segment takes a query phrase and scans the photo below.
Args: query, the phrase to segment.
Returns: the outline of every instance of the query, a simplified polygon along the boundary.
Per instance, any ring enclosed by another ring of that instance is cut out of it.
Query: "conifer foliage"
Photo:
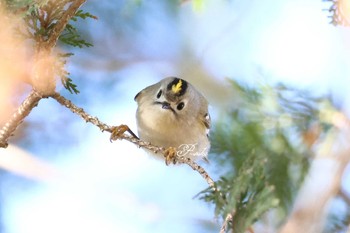
[[[232,81],[232,87],[241,99],[239,104],[239,108],[231,110],[215,127],[212,136],[212,153],[211,160],[215,160],[224,172],[220,179],[216,183],[217,191],[209,188],[198,194],[200,198],[215,205],[215,213],[225,219],[228,214],[232,215],[232,220],[228,223],[231,228],[228,232],[244,232],[257,221],[269,210],[273,209],[279,213],[277,220],[274,224],[279,224],[288,213],[297,192],[309,167],[311,156],[309,148],[303,139],[307,131],[316,122],[320,122],[317,116],[322,102],[327,100],[314,98],[305,93],[279,85],[275,87],[265,86],[249,88]],[[321,127],[326,130],[328,125],[324,123]]]

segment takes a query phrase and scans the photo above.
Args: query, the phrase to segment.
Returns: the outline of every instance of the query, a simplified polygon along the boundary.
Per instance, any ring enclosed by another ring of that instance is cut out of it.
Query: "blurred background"
[[[350,28],[331,25],[328,10],[332,3],[319,0],[185,1],[98,1],[92,0],[85,3],[82,8],[98,18],[72,22],[84,39],[94,46],[81,49],[59,44],[60,51],[75,53],[68,59],[67,68],[80,93],[75,96],[59,85],[60,93],[90,114],[110,125],[126,124],[136,132],[135,112],[137,106],[133,99],[139,91],[167,76],[177,76],[189,81],[208,98],[213,124],[213,150],[209,157],[210,164],[202,164],[215,181],[224,175],[237,175],[246,155],[256,148],[257,153],[296,155],[285,164],[289,173],[283,173],[283,167],[274,173],[274,177],[286,175],[285,180],[268,180],[278,187],[279,181],[290,188],[276,195],[284,210],[268,214],[254,226],[255,232],[276,232],[291,212],[300,186],[312,160],[318,153],[313,154],[312,143],[306,143],[301,138],[302,132],[309,133],[313,125],[320,125],[324,136],[327,132],[322,113],[342,111],[344,115],[349,114],[350,92]],[[217,206],[195,196],[207,187],[206,182],[187,165],[165,167],[164,162],[152,158],[142,150],[125,141],[109,142],[109,134],[100,132],[98,128],[85,122],[52,99],[43,99],[16,132],[9,148],[0,152],[3,158],[0,185],[1,233],[54,232],[218,232],[222,223],[221,215],[215,216]],[[328,222],[323,232],[345,232],[349,215],[349,202],[340,199],[330,204],[336,214],[333,221]],[[344,168],[341,182],[345,193],[350,193],[349,172]],[[275,106],[285,106],[300,101],[309,106],[305,109],[296,106],[298,113]],[[244,140],[255,132],[264,139],[264,143]],[[293,90],[281,103],[278,95],[287,90]],[[273,144],[275,135],[282,136],[284,143]],[[326,179],[320,175],[313,183],[322,182]],[[225,132],[225,124],[232,126],[232,132]],[[11,100],[19,105],[24,96]],[[279,131],[271,131],[277,121]],[[226,153],[232,144],[232,153]],[[276,158],[276,164],[284,159]],[[339,231],[333,230],[340,224]]]

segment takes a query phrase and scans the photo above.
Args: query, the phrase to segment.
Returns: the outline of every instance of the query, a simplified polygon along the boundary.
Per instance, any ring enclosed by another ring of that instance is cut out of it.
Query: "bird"
[[[211,121],[208,109],[208,101],[194,86],[184,79],[176,77],[167,77],[154,84],[147,87],[137,93],[134,99],[137,102],[136,119],[138,134],[141,140],[166,149],[165,163],[168,165],[171,163],[176,163],[176,157],[182,157],[194,160],[201,159],[208,162],[207,158],[210,148],[209,132],[211,124]]]

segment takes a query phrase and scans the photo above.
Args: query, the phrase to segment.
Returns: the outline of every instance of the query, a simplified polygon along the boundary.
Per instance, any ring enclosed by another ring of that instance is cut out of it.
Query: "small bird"
[[[159,82],[147,87],[139,92],[134,98],[138,105],[136,114],[138,133],[141,140],[149,142],[154,145],[161,147],[166,148],[168,153],[166,160],[167,165],[171,162],[176,163],[175,158],[177,156],[188,158],[194,160],[199,159],[207,160],[207,156],[210,148],[210,142],[208,137],[210,126],[210,116],[208,110],[208,100],[190,84],[186,80],[175,77],[168,77]]]

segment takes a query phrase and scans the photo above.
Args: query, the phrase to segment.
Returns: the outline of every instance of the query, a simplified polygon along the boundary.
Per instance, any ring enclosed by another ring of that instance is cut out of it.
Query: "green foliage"
[[[62,79],[61,77],[61,81],[64,87],[72,94],[77,94],[81,92],[77,89],[77,85],[72,82],[72,79],[71,79],[67,77],[63,77]]]
[[[83,39],[81,37],[77,32],[77,29],[70,24],[67,24],[67,25],[64,31],[59,38],[60,41],[65,44],[75,47],[83,48],[84,47],[89,47],[93,46],[91,43],[87,42]]]
[[[60,41],[65,44],[75,47],[83,48],[84,47],[89,47],[93,46],[92,44],[82,39],[76,28],[71,24],[67,24],[65,29],[59,38]],[[83,10],[78,10],[75,15],[75,16],[71,18],[71,20],[76,22],[79,18],[84,19],[84,20],[88,18],[97,19],[97,17],[93,15],[88,12],[84,12]]]
[[[73,25],[68,23],[62,34],[60,35],[59,40],[63,43],[71,46],[80,48],[93,46],[92,44],[84,40],[80,35],[77,30]],[[65,88],[67,90],[72,94],[76,94],[80,93],[78,89],[77,90],[77,85],[73,83],[72,79],[68,77],[70,73],[66,72],[63,72],[64,75],[61,75],[61,82],[62,84]],[[76,22],[79,18],[84,20],[88,18],[97,19],[97,17],[93,15],[88,12],[84,12],[83,10],[78,10],[75,15],[75,16],[71,18],[71,22],[72,21]],[[71,52],[64,57],[67,57],[73,55]]]
[[[84,12],[83,10],[78,10],[75,15],[75,16],[70,19],[73,21],[77,21],[78,19],[79,18],[84,19],[84,20],[88,18],[97,19],[97,17],[88,12]]]
[[[71,24],[69,22],[61,35],[60,34],[59,40],[63,43],[71,46],[80,48],[93,46],[92,44],[83,39],[82,38],[75,27]],[[65,88],[67,90],[72,94],[76,94],[80,93],[78,89],[77,90],[77,85],[73,83],[72,79],[68,77],[70,73],[66,72],[61,76],[61,80],[62,84]],[[75,15],[75,16],[71,18],[71,22],[72,21],[76,22],[79,18],[84,20],[88,18],[97,19],[97,17],[93,15],[88,12],[84,12],[83,10],[78,10]],[[69,56],[73,55],[71,52],[70,54],[66,54]]]
[[[298,189],[309,167],[309,160],[310,156],[309,147],[303,142],[304,134],[316,122],[321,124],[323,130],[327,130],[326,123],[320,123],[319,114],[319,108],[322,101],[309,95],[305,92],[294,90],[281,85],[275,87],[265,86],[254,88],[245,87],[235,82],[231,81],[232,86],[240,99],[240,107],[225,114],[222,120],[216,124],[211,135],[212,151],[210,159],[215,161],[223,172],[222,177],[215,183],[220,192],[215,192],[210,189],[205,190],[199,194],[200,198],[215,205],[215,213],[224,219],[228,213],[233,214],[233,223],[230,228],[235,232],[243,232],[255,222],[261,219],[262,215],[272,208],[277,209],[280,217],[275,224],[279,224],[287,214]]]
[[[73,83],[72,79],[70,78],[69,77],[69,73],[65,70],[64,66],[66,63],[66,58],[71,56],[74,54],[70,53],[66,53],[62,54],[59,54],[60,59],[61,57],[61,63],[60,61],[61,66],[57,67],[57,71],[58,70],[61,82],[65,89],[69,91],[72,94],[78,94],[81,92],[77,89],[77,85]]]
[[[56,25],[64,15],[71,1],[58,1],[48,0],[44,1],[24,0],[5,0],[6,5],[8,9],[15,13],[20,13],[19,15],[23,17],[23,19],[26,24],[28,28],[24,34],[27,39],[33,39],[38,42],[42,42],[48,39],[52,33]],[[68,23],[62,34],[59,38],[62,42],[67,44],[73,46],[81,48],[85,46],[89,47],[93,45],[81,38],[76,29],[73,25]],[[84,20],[88,18],[97,19],[97,17],[89,13],[82,10],[78,10],[75,14],[70,20],[76,22],[79,18]]]
[[[210,202],[216,205],[215,211],[217,215],[227,216],[230,212],[233,216],[235,224],[231,226],[234,232],[243,232],[262,216],[265,212],[271,208],[276,207],[279,201],[275,196],[274,192],[275,188],[267,183],[265,175],[266,173],[265,169],[267,160],[261,156],[250,156],[242,165],[236,176],[228,177],[223,176],[216,183],[218,191],[214,191],[211,189],[204,190],[200,195],[203,200]]]

